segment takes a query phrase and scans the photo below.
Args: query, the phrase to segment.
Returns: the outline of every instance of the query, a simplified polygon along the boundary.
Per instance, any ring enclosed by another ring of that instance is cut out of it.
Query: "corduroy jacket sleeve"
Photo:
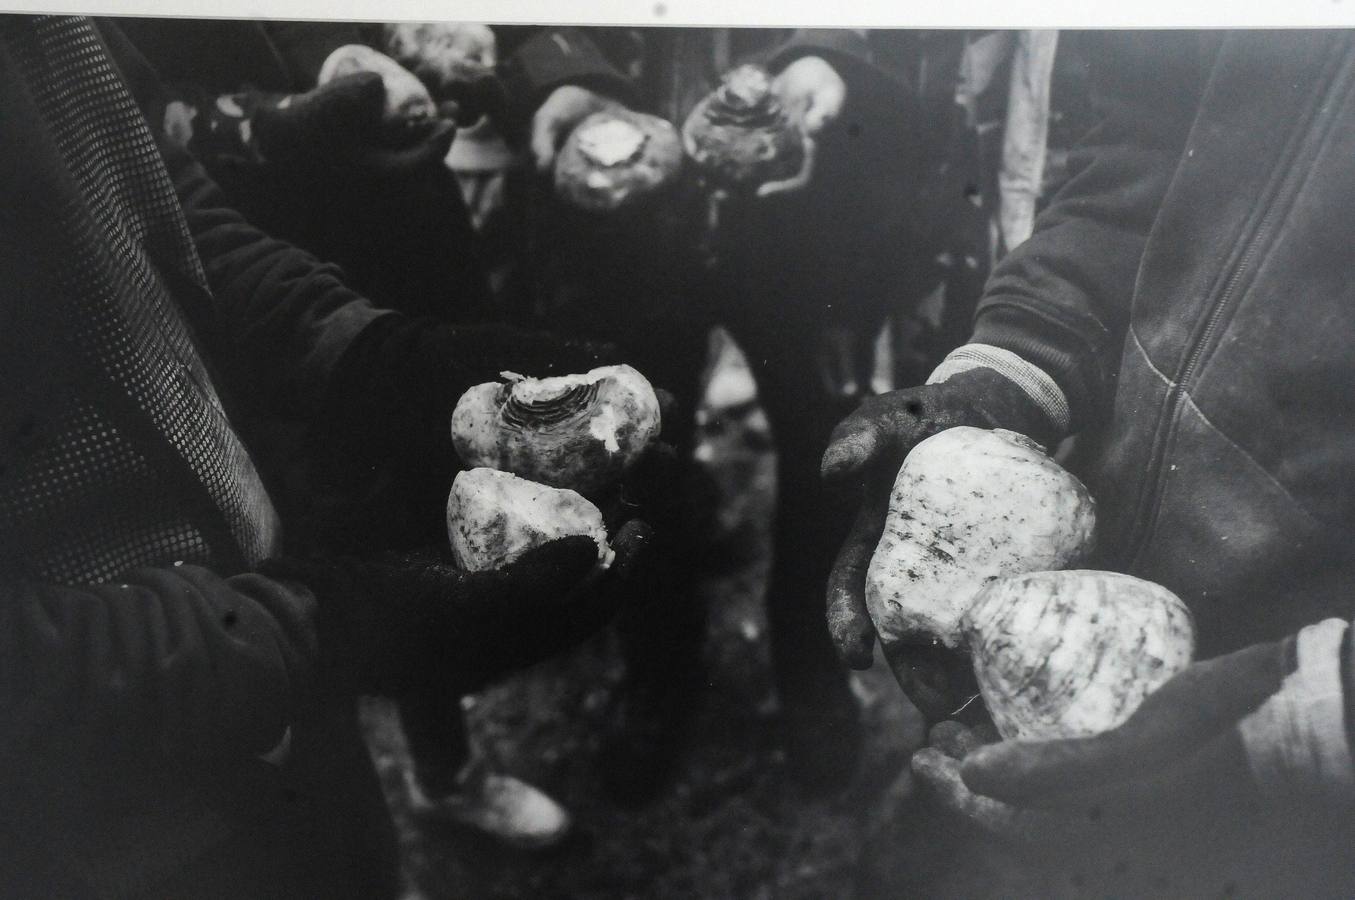
[[[0,764],[7,773],[76,771],[92,764],[104,768],[143,764],[151,758],[190,761],[242,759],[277,747],[311,690],[318,651],[314,598],[306,591],[252,573],[225,578],[193,565],[135,570],[120,583],[83,587],[41,584],[4,577],[0,582]]]
[[[979,306],[972,341],[1008,349],[1051,375],[1067,396],[1075,431],[1105,404],[1119,362],[1136,275],[1150,230],[1185,145],[1202,85],[1200,36],[1189,32],[1120,32],[1097,36],[1104,44],[1096,58],[1093,86],[1098,121],[1069,157],[1070,179],[1036,221],[1033,235],[995,267]]]
[[[241,396],[266,395],[274,406],[293,411],[314,410],[340,357],[366,325],[392,312],[379,309],[345,285],[340,270],[287,243],[270,237],[239,214],[201,164],[188,152],[164,138],[157,126],[167,100],[157,73],[114,23],[102,20],[97,24],[111,55],[156,137],[213,296],[197,298],[206,310],[189,305],[186,311],[232,390]],[[194,293],[194,285],[178,284],[180,296]]]
[[[218,356],[230,361],[231,386],[245,390],[265,389],[279,399],[283,408],[303,411],[315,408],[338,362],[355,338],[375,320],[394,313],[378,308],[346,286],[340,270],[291,245],[270,237],[249,223],[228,204],[222,192],[198,162],[177,147],[162,147],[215,302],[214,326],[218,332]]]

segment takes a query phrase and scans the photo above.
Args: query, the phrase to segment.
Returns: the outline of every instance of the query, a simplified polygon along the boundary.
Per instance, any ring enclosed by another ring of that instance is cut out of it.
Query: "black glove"
[[[265,576],[302,583],[317,597],[322,666],[328,678],[355,691],[397,697],[438,686],[452,697],[475,691],[495,679],[568,649],[606,624],[626,597],[628,580],[639,567],[649,538],[648,526],[636,519],[621,529],[610,543],[616,555],[605,572],[598,566],[597,547],[591,538],[581,536],[559,539],[531,551],[499,571],[470,573],[457,569],[444,553],[386,554],[375,558],[275,559],[259,566]]]
[[[538,376],[583,372],[616,360],[614,348],[501,325],[455,326],[392,314],[370,324],[341,359],[322,406],[312,416],[307,455],[315,470],[317,497],[325,498],[317,527],[326,546],[359,553],[374,532],[390,536],[389,547],[417,547],[437,541],[444,533],[445,498],[459,464],[450,438],[450,417],[460,396],[474,384],[497,380],[502,369]]]
[[[364,171],[384,175],[394,175],[420,168],[446,156],[455,133],[455,123],[441,119],[421,118],[391,120],[384,116],[385,89],[381,76],[373,72],[360,72],[335,79],[304,94],[277,96],[253,96],[240,106],[247,111],[252,107],[252,138],[259,154],[268,162],[284,166]]]
[[[955,375],[943,383],[900,390],[869,398],[835,427],[822,462],[822,476],[831,486],[843,491],[853,487],[863,490],[862,506],[835,562],[827,587],[827,618],[831,636],[844,662],[855,669],[870,668],[875,631],[865,603],[864,590],[867,569],[882,533],[893,483],[906,455],[920,441],[946,429],[959,426],[1002,428],[1022,433],[1048,446],[1057,438],[1048,417],[1024,391],[1002,375],[988,369],[977,368]],[[895,646],[883,648],[899,683],[916,705],[933,721],[950,713],[964,701],[955,688],[971,679],[969,665],[943,649]]]
[[[938,831],[953,827],[968,832],[982,847],[993,843],[1058,880],[1076,879],[1082,896],[1217,896],[1226,880],[1241,877],[1233,868],[1251,855],[1260,860],[1291,858],[1276,848],[1277,830],[1302,827],[1305,817],[1282,823],[1264,800],[1253,774],[1239,723],[1282,688],[1286,674],[1294,670],[1294,640],[1255,646],[1191,666],[1163,685],[1121,726],[1096,735],[1073,739],[999,741],[992,726],[969,729],[951,720],[932,727],[927,747],[915,753],[910,764],[927,817],[938,820]],[[1263,889],[1257,895],[1279,895]]]

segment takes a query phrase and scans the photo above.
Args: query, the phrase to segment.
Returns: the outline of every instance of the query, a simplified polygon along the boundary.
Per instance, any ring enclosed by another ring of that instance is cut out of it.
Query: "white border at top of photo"
[[[227,0],[0,0],[0,11],[108,15],[148,15],[220,18],[394,21],[467,21],[596,25],[687,26],[850,27],[866,28],[1031,27],[1355,27],[1355,0],[1073,0],[721,0],[439,0]]]

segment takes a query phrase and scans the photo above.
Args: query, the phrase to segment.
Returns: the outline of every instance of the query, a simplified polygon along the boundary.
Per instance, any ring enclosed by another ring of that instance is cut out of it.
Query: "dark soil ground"
[[[474,740],[498,770],[512,773],[548,791],[574,813],[577,833],[570,843],[545,855],[507,851],[474,834],[411,820],[403,781],[408,758],[392,708],[375,700],[363,707],[370,743],[402,836],[409,900],[420,898],[833,898],[850,896],[869,815],[921,739],[921,725],[882,663],[853,679],[869,735],[856,780],[842,795],[826,800],[805,799],[789,779],[774,737],[777,708],[771,685],[762,603],[768,553],[766,527],[773,503],[774,459],[765,449],[765,421],[752,405],[740,413],[707,409],[702,457],[716,474],[723,490],[722,537],[742,552],[739,563],[701,580],[712,613],[706,650],[709,687],[677,780],[656,800],[640,810],[618,809],[604,797],[594,760],[624,672],[612,635],[604,633],[572,655],[537,667],[466,703]],[[737,358],[722,385],[740,394]]]

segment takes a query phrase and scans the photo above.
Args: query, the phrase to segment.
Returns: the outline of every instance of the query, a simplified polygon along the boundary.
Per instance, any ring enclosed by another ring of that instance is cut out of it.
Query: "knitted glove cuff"
[[[978,368],[990,369],[1005,377],[1023,391],[1047,418],[1057,437],[1068,435],[1071,422],[1071,412],[1065,395],[1053,378],[1039,368],[1011,351],[987,344],[970,343],[953,350],[929,376],[927,385],[941,383],[958,374]]]
[[[1238,725],[1251,770],[1264,795],[1276,801],[1316,798],[1348,803],[1355,800],[1355,771],[1345,723],[1346,704],[1341,668],[1341,648],[1350,623],[1336,617],[1304,628],[1297,636],[1297,666],[1285,679],[1280,690]]]

